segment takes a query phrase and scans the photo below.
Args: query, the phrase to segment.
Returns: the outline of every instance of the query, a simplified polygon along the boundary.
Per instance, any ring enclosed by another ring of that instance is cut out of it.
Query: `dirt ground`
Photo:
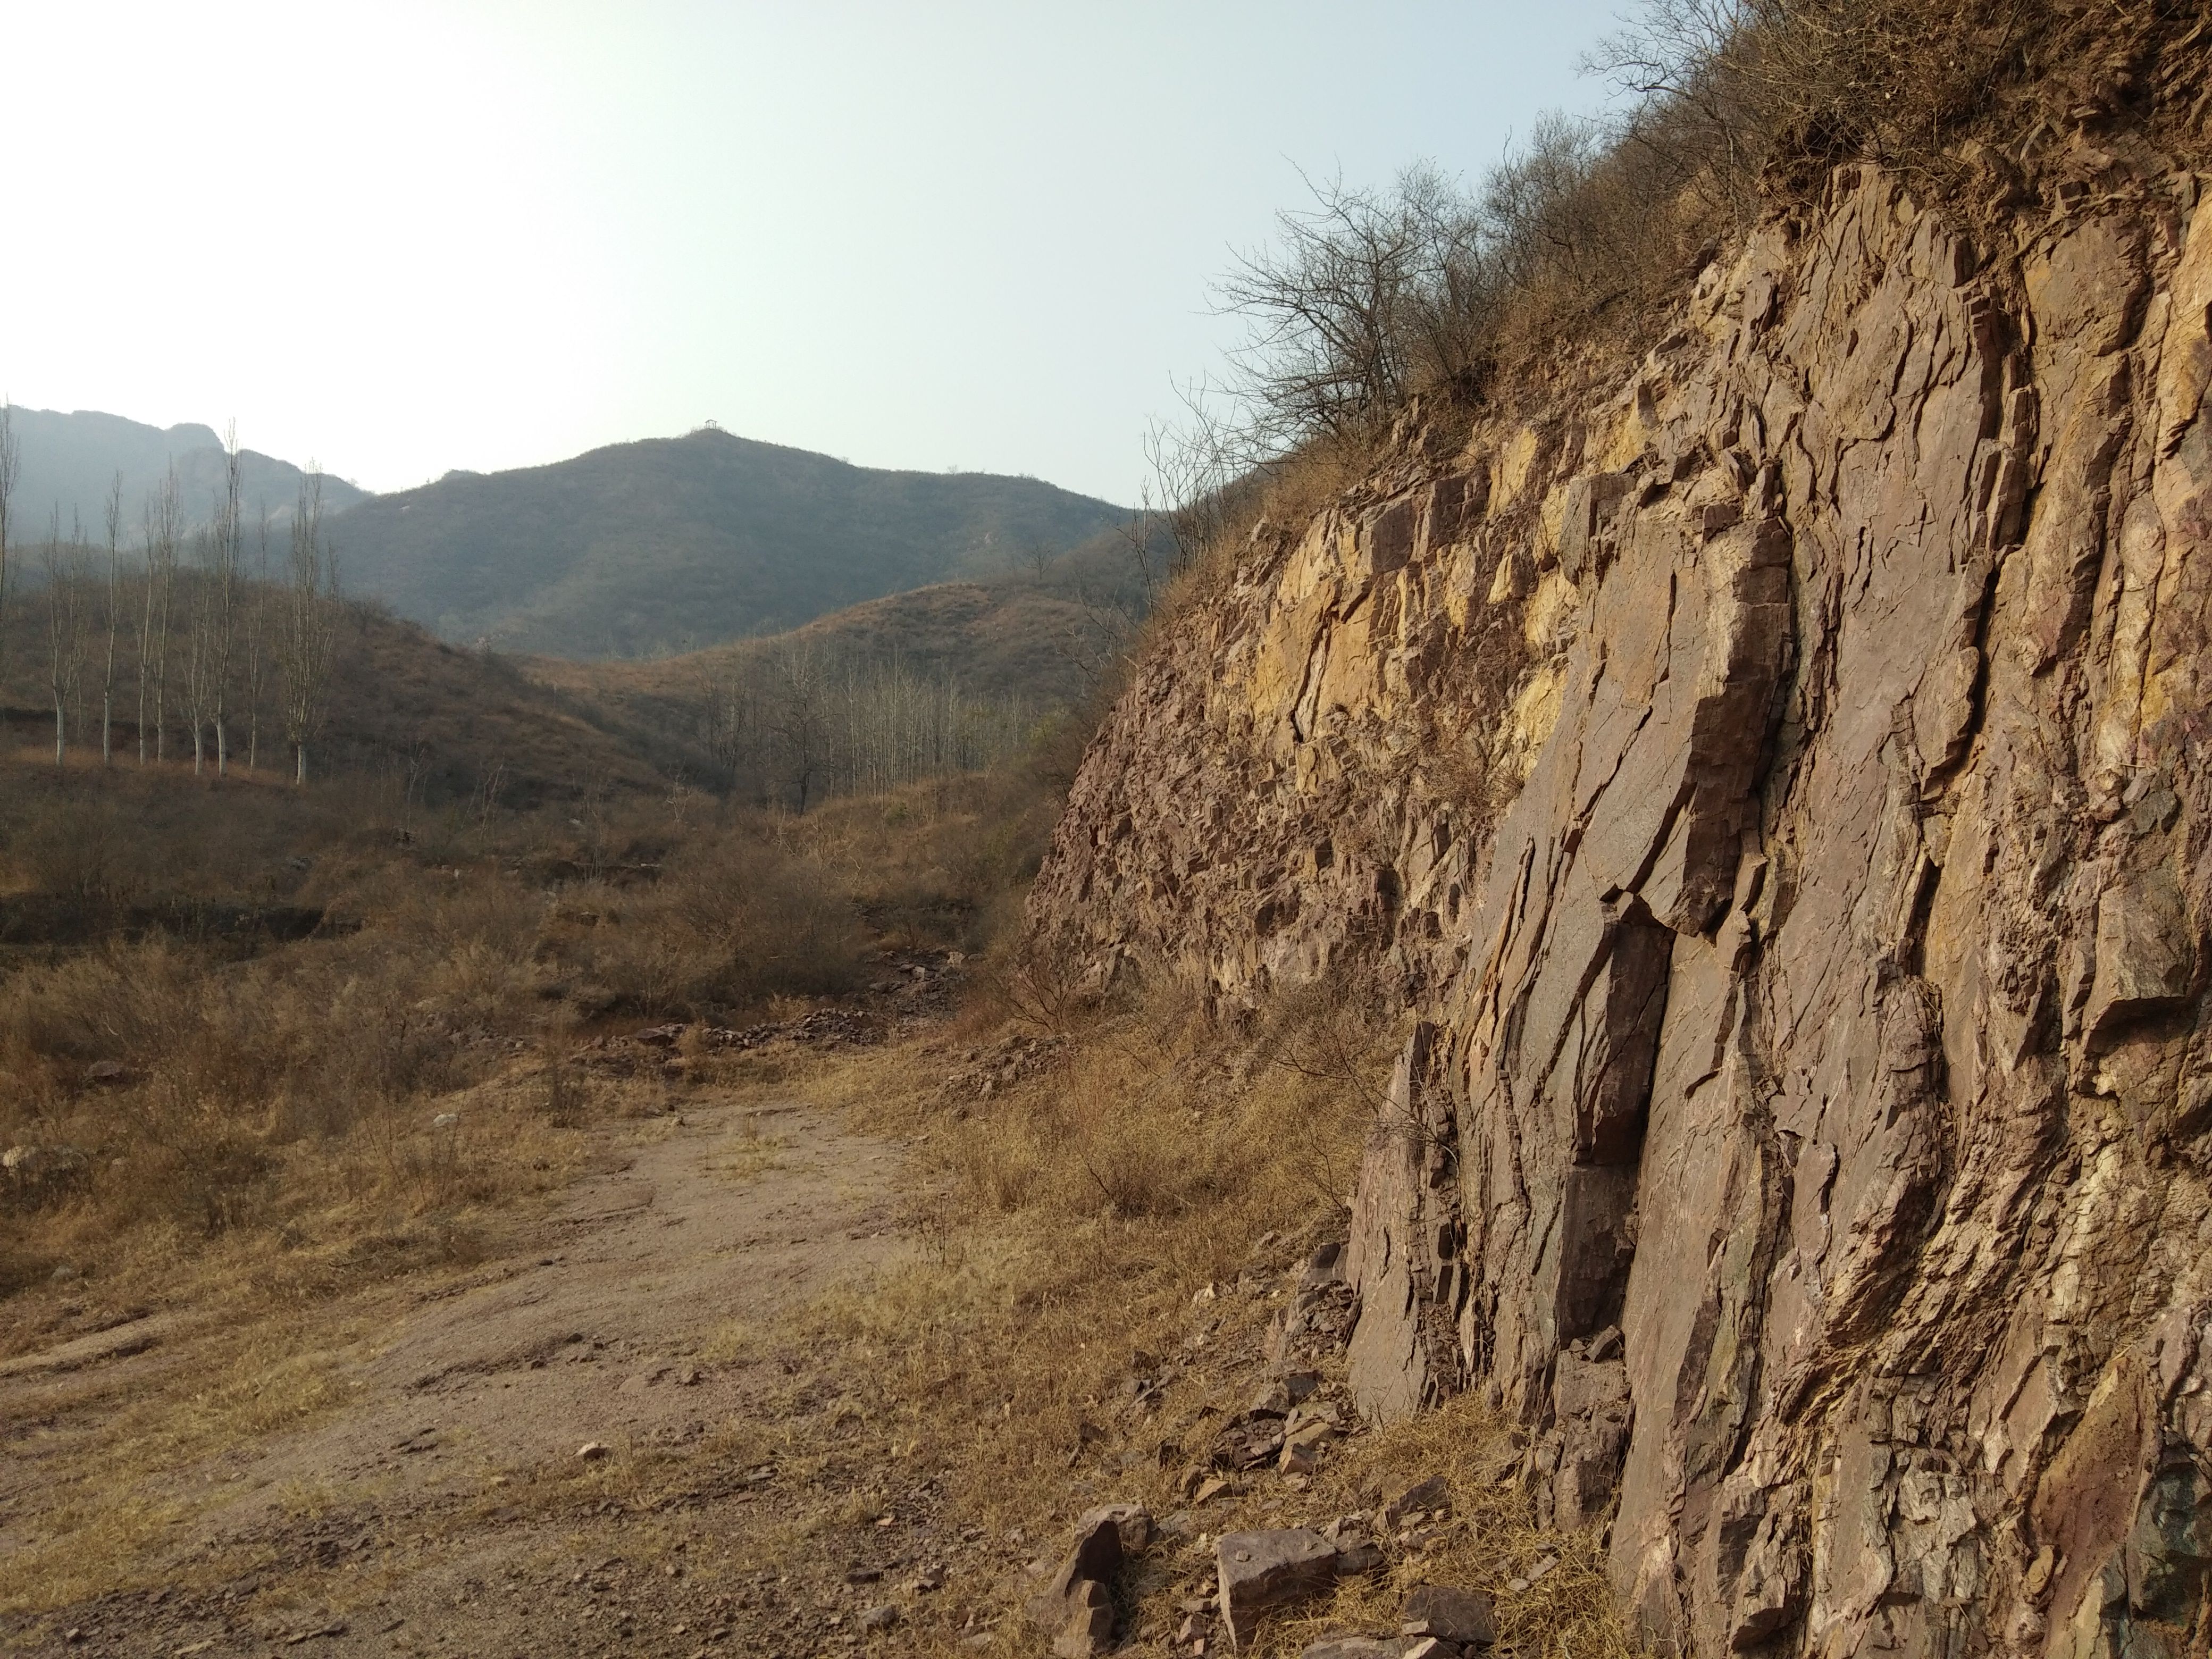
[[[1499,1431],[1473,1400],[1377,1433],[1351,1412],[1342,1358],[1349,1287],[1310,1279],[1328,1224],[1295,1181],[1249,1215],[1095,1215],[1073,1182],[1142,1108],[1187,1160],[1199,1139],[1183,1095],[1031,1036],[958,1037],[939,1006],[894,1025],[811,1013],[768,1047],[695,1077],[642,1038],[594,1053],[602,1085],[573,1179],[510,1210],[453,1261],[396,1271],[356,1291],[232,1308],[182,1303],[125,1320],[100,1287],[42,1291],[50,1335],[0,1363],[0,1655],[409,1656],[1006,1659],[1042,1652],[1051,1636],[1024,1618],[1087,1509],[1135,1501],[1155,1519],[1154,1539],[1115,1587],[1121,1652],[1156,1656],[1224,1652],[1211,1598],[1217,1534],[1294,1525],[1373,1536],[1382,1564],[1262,1631],[1257,1659],[1283,1659],[1326,1635],[1395,1629],[1400,1599],[1420,1582],[1477,1587],[1498,1597],[1501,1653],[1626,1657],[1594,1545],[1530,1528]],[[1338,1431],[1312,1475],[1277,1461],[1292,1376]],[[991,1212],[992,1151],[1073,1194],[1014,1215]],[[1444,1479],[1450,1502],[1407,1506]],[[1071,1100],[1097,1120],[1049,1115]]]
[[[469,1655],[811,1653],[849,1644],[886,1575],[931,1578],[928,1492],[848,1505],[852,1542],[812,1577],[757,1567],[786,1558],[792,1481],[806,1482],[806,1508],[840,1489],[840,1472],[780,1455],[799,1439],[778,1427],[836,1405],[808,1395],[807,1367],[751,1336],[777,1310],[888,1264],[914,1243],[900,1226],[902,1148],[855,1137],[820,1110],[759,1091],[687,1096],[678,1114],[599,1130],[598,1166],[491,1259],[435,1282],[388,1286],[319,1320],[307,1340],[351,1335],[319,1356],[345,1395],[302,1427],[164,1470],[137,1498],[173,1523],[149,1539],[130,1589],[0,1625],[8,1653]],[[224,1336],[220,1324],[170,1312],[11,1361],[0,1372],[0,1415],[10,1441],[0,1466],[0,1567],[35,1539],[25,1530],[72,1476],[72,1450],[132,1398],[189,1386],[197,1351]]]

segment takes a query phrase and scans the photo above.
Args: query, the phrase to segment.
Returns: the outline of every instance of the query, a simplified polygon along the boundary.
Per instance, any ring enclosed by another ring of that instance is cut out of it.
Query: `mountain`
[[[374,594],[451,640],[487,639],[505,650],[581,658],[644,657],[788,629],[834,610],[933,583],[1008,571],[1038,552],[1066,550],[1126,519],[1126,510],[1028,477],[880,471],[705,428],[684,437],[613,445],[553,465],[491,474],[453,473],[428,486],[363,501],[331,523],[349,589]]]
[[[9,514],[10,538],[27,542],[44,538],[58,509],[64,536],[76,520],[89,540],[103,538],[106,504],[116,475],[123,478],[123,532],[125,541],[137,542],[144,504],[172,463],[177,468],[186,526],[205,524],[223,487],[224,459],[221,438],[208,426],[189,422],[164,428],[94,410],[58,411],[15,407],[10,415],[20,448],[20,470]],[[250,521],[266,506],[273,519],[286,520],[296,498],[302,470],[290,463],[246,449],[241,455],[242,494]],[[341,479],[325,477],[325,511],[339,510],[367,499],[367,493]]]

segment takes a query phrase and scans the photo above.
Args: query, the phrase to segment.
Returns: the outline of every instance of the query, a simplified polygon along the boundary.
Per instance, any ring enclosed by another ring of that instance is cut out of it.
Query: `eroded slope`
[[[2172,1652],[2203,1637],[2212,1311],[2212,1072],[2202,1033],[2212,784],[2203,748],[2212,472],[2212,203],[2198,177],[2159,159],[2075,151],[2050,220],[1972,239],[1872,168],[1840,169],[1818,210],[1773,222],[1700,276],[1676,331],[1602,401],[1482,424],[1444,454],[1414,421],[1372,478],[1304,526],[1266,526],[1148,662],[1089,757],[1030,908],[1038,941],[1104,974],[1132,958],[1168,962],[1235,997],[1346,965],[1389,974],[1418,1018],[1362,1174],[1352,1244],[1364,1302],[1352,1358],[1366,1409],[1386,1418],[1462,1387],[1486,1390],[1536,1431],[1528,1474],[1559,1524],[1609,1524],[1613,1578],[1655,1632],[1698,1650]]]

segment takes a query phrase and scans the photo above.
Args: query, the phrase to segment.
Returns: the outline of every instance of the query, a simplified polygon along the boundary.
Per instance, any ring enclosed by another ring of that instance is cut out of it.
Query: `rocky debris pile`
[[[1203,1656],[1218,1638],[1237,1650],[1249,1646],[1260,1618],[1324,1595],[1340,1581],[1380,1572],[1394,1561],[1413,1564],[1453,1528],[1445,1482],[1433,1475],[1367,1511],[1351,1512],[1320,1523],[1228,1531],[1210,1542],[1200,1534],[1174,1592],[1176,1610],[1182,1615],[1173,1638],[1179,1651]],[[1432,1650],[1431,1659],[1450,1659],[1461,1645],[1492,1640],[1466,1615],[1455,1623],[1440,1603],[1417,1614],[1432,1623],[1418,1634],[1450,1644]],[[1161,1530],[1182,1534],[1193,1523],[1188,1514],[1168,1517]],[[1409,1641],[1376,1650],[1396,1656],[1415,1645]],[[1476,1632],[1469,1636],[1447,1634],[1447,1626]]]
[[[681,1071],[684,1062],[678,1051],[690,1035],[704,1049],[720,1053],[738,1053],[760,1049],[779,1042],[819,1048],[870,1043],[878,1039],[879,1027],[868,1015],[848,1008],[817,1008],[793,1020],[763,1024],[738,1030],[676,1022],[647,1026],[626,1034],[597,1036],[579,1045],[578,1054],[589,1063],[605,1070],[634,1072],[655,1062],[665,1071]]]
[[[940,1091],[944,1097],[954,1106],[957,1115],[975,1103],[989,1100],[1019,1084],[1045,1073],[1059,1062],[1067,1046],[1066,1039],[1054,1036],[1011,1036],[991,1044],[967,1048],[959,1053],[957,1065]]]
[[[877,995],[910,999],[922,994],[949,990],[966,963],[965,953],[957,951],[883,951],[877,954],[878,975],[868,981],[866,990]]]
[[[1288,1305],[1271,1322],[1265,1348],[1270,1364],[1287,1372],[1318,1366],[1343,1352],[1353,1329],[1358,1313],[1358,1297],[1346,1273],[1346,1247],[1341,1240],[1320,1244],[1309,1256]]]

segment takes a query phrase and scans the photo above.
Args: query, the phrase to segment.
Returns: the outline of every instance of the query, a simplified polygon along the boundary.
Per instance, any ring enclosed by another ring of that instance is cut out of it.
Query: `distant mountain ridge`
[[[1074,546],[1127,520],[1127,510],[1025,477],[883,471],[705,428],[683,437],[611,445],[557,464],[489,474],[454,472],[427,486],[361,501],[331,524],[349,592],[375,595],[452,641],[488,640],[502,650],[587,659],[647,657],[788,629],[850,605],[943,581],[994,575]]]
[[[15,406],[9,411],[21,459],[8,527],[10,542],[33,543],[45,538],[57,512],[65,537],[75,520],[88,538],[103,537],[106,504],[116,475],[123,477],[123,536],[127,544],[139,542],[143,506],[173,463],[176,468],[186,526],[207,524],[223,487],[224,460],[222,440],[211,427],[185,422],[165,428],[95,410],[57,411]],[[250,521],[265,507],[274,520],[289,521],[303,470],[289,462],[247,449],[241,452],[242,496]],[[367,498],[368,493],[338,477],[325,477],[325,511],[341,510]]]

